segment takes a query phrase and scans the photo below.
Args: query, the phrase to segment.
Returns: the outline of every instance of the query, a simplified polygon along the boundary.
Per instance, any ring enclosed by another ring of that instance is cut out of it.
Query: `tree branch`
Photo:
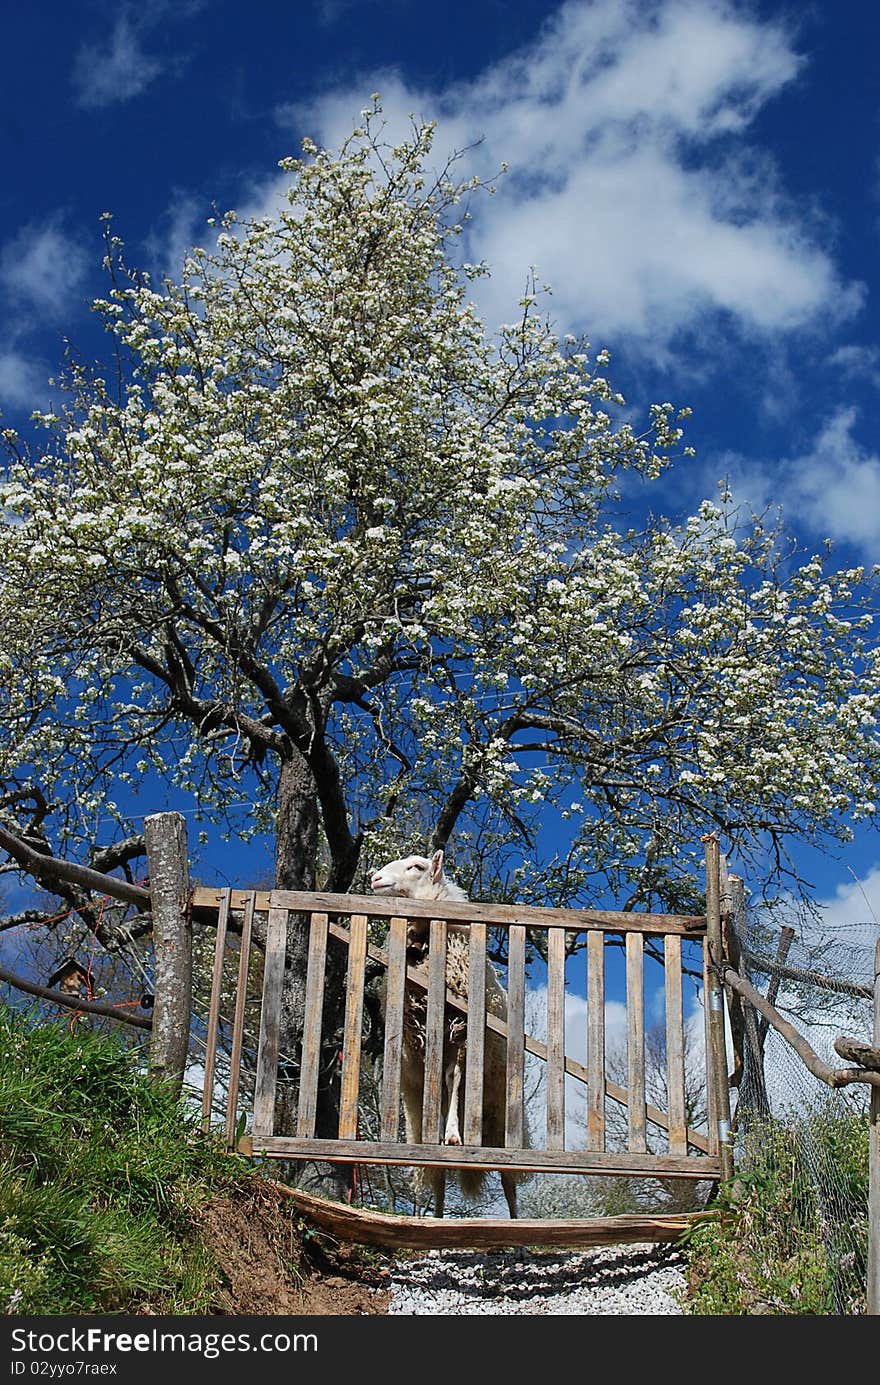
[[[109,1017],[138,1028],[150,1030],[152,1026],[152,1019],[145,1017],[133,1015],[110,1004],[72,996],[60,991],[41,986],[4,968],[0,968],[0,982],[8,984],[21,991],[49,1001],[65,1008]]]
[[[880,1088],[880,1072],[874,1072],[863,1069],[833,1069],[820,1058],[801,1034],[748,982],[731,967],[724,965],[710,968],[718,974],[723,984],[729,985],[748,1000],[769,1022],[794,1050],[811,1073],[833,1089],[856,1083],[864,1083]]]
[[[136,834],[131,836],[120,842],[110,846],[92,851],[92,868],[102,873],[106,873],[117,867],[127,865],[131,860],[145,856],[146,849],[143,834]]]
[[[150,893],[148,889],[107,874],[36,851],[18,838],[4,827],[0,825],[0,844],[18,864],[44,888],[52,889],[52,882],[59,880],[77,884],[139,906],[150,905]]]

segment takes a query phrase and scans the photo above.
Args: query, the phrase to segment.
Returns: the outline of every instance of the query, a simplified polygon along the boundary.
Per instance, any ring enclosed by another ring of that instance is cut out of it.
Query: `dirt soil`
[[[221,1315],[355,1315],[388,1313],[389,1257],[358,1247],[348,1247],[308,1227],[289,1200],[280,1195],[268,1181],[256,1180],[233,1196],[218,1196],[200,1209],[197,1219],[199,1233],[217,1261],[222,1278],[212,1310]]]

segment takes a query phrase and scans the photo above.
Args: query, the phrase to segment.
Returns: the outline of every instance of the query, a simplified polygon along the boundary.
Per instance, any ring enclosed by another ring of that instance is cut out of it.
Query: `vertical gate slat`
[[[704,1020],[704,1069],[706,1076],[706,1099],[708,1126],[709,1151],[711,1155],[717,1157],[719,1153],[717,1106],[715,1084],[712,1078],[712,1056],[713,1050],[711,1030],[710,996],[712,988],[709,967],[708,939],[704,939],[703,948],[703,998]]]
[[[309,1138],[314,1136],[321,1054],[322,1026],[328,928],[327,913],[313,912],[310,919],[310,929],[299,1092],[297,1116],[297,1137]]]
[[[267,926],[260,1030],[254,1098],[253,1123],[253,1136],[269,1137],[273,1134],[275,1098],[279,1055],[280,1016],[286,948],[288,910],[270,906]]]
[[[430,919],[426,1024],[425,1061],[422,1122],[422,1135],[424,1143],[439,1144],[443,1139],[442,1118],[443,1060],[445,1017],[447,930],[446,920]]]
[[[731,1177],[733,1172],[733,1160],[731,1140],[731,1117],[726,1036],[724,990],[716,969],[722,965],[725,951],[721,910],[721,856],[718,839],[713,833],[704,837],[705,860],[707,947],[710,966],[709,977],[710,1065],[711,1081],[715,1089],[716,1126],[722,1180]]]
[[[547,1150],[560,1150],[564,1148],[565,1021],[565,929],[558,927],[550,927],[547,936],[547,1036],[548,1045],[547,1078],[546,1144]]]
[[[233,1022],[229,1085],[227,1095],[226,1120],[225,1132],[227,1145],[230,1149],[234,1147],[237,1124],[237,1110],[247,988],[253,920],[256,900],[256,891],[250,891],[245,901],[240,948],[237,986]]]
[[[362,1031],[364,979],[367,948],[367,915],[351,915],[346,995],[339,1121],[339,1139],[357,1139],[357,1125]]]
[[[588,932],[587,1025],[588,1106],[587,1111],[587,1148],[592,1151],[605,1151],[605,1002],[604,935],[600,930]]]
[[[227,888],[222,893],[218,914],[206,1037],[206,1047],[202,1104],[202,1127],[206,1132],[210,1129],[213,1100],[214,1079],[222,986],[224,957],[231,896],[231,889]]]
[[[685,1092],[684,1034],[682,988],[682,965],[681,936],[669,934],[664,937],[666,1044],[667,1076],[667,1101],[669,1153],[673,1155],[687,1155],[687,1126]]]
[[[487,929],[485,924],[475,922],[470,925],[469,940],[469,967],[465,1097],[463,1139],[465,1145],[480,1145],[482,1140],[483,1075],[485,1044],[486,990],[486,947]]]
[[[400,1095],[403,1025],[406,971],[407,919],[394,917],[390,921],[388,941],[388,964],[386,984],[385,1023],[381,1102],[381,1140],[386,1141],[397,1141],[399,1132]]]
[[[508,964],[508,1028],[507,1051],[507,1091],[505,1145],[509,1148],[522,1148],[524,1143],[524,1101],[525,953],[526,928],[522,925],[511,925],[509,929]]]
[[[642,933],[628,932],[626,936],[626,999],[627,1033],[628,1107],[628,1148],[630,1152],[645,1152],[647,1148],[646,1137],[645,1056],[644,999],[644,952]]]

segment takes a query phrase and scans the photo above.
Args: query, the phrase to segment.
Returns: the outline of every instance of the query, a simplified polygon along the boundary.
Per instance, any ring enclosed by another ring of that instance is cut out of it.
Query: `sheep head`
[[[371,878],[371,887],[374,893],[406,896],[412,898],[419,898],[434,893],[443,880],[443,850],[437,850],[431,858],[413,855],[393,861],[374,871]]]

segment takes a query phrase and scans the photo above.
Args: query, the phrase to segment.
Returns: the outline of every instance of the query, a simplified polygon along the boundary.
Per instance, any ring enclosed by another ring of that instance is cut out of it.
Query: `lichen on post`
[[[181,1090],[188,1054],[189,1026],[192,1006],[192,934],[188,911],[189,883],[187,838],[185,819],[179,813],[165,812],[148,816],[144,822],[152,907],[155,993],[148,1073],[152,1080],[168,1082]]]

